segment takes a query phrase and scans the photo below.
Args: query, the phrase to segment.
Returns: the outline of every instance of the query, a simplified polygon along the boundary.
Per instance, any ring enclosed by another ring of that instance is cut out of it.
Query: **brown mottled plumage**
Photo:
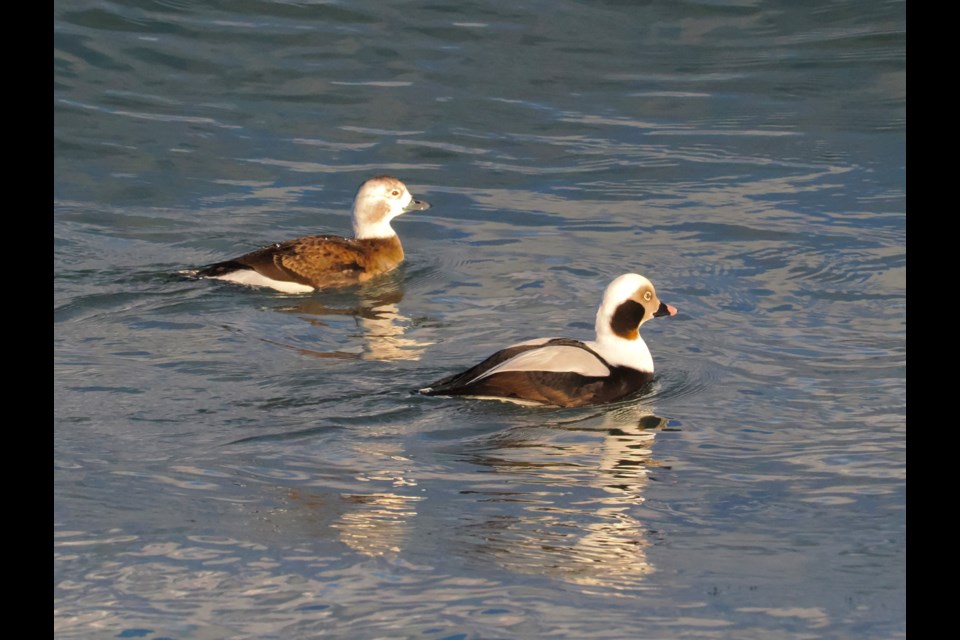
[[[267,246],[234,259],[210,265],[197,272],[197,277],[217,279],[254,286],[266,286],[285,292],[306,292],[321,288],[343,286],[362,282],[396,268],[404,260],[404,252],[398,237],[390,225],[391,220],[402,213],[430,208],[428,203],[414,200],[402,182],[390,176],[379,176],[367,180],[359,189],[354,203],[353,220],[355,239],[336,236],[307,236]]]

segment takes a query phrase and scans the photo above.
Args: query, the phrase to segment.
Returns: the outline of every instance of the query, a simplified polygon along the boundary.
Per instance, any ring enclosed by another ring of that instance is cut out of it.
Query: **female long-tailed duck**
[[[564,338],[542,338],[516,344],[499,351],[477,365],[463,372],[447,377],[419,390],[422,394],[440,396],[460,396],[507,401],[524,404],[570,407],[613,402],[634,392],[653,379],[654,367],[651,353],[639,333],[639,327],[650,318],[676,315],[677,309],[660,301],[651,282],[640,274],[628,273],[613,280],[606,289],[596,316],[596,340],[587,342]]]
[[[288,293],[301,293],[323,288],[343,286],[362,282],[396,268],[404,259],[403,247],[389,222],[405,212],[429,209],[430,203],[414,199],[403,182],[391,176],[381,175],[365,181],[356,194],[353,210],[354,238],[325,235],[302,237],[271,245],[233,259],[207,266],[195,273],[197,277],[223,280],[253,286],[264,286]]]

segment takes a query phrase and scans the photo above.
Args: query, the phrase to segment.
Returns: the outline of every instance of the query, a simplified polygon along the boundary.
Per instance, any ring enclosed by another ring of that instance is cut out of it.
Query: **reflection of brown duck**
[[[296,314],[313,326],[324,327],[329,323],[322,318],[334,316],[352,316],[356,321],[363,342],[359,352],[348,350],[322,351],[294,347],[302,354],[322,358],[380,360],[418,360],[424,348],[431,343],[404,338],[404,334],[411,321],[401,313],[398,305],[404,297],[402,289],[384,288],[378,285],[371,290],[366,286],[360,288],[361,298],[352,306],[335,306],[326,299],[314,297],[295,298],[288,304],[278,307],[277,311]]]
[[[382,287],[377,286],[375,291],[371,291],[366,287],[362,287],[358,290],[359,298],[354,300],[354,304],[342,305],[337,305],[338,300],[329,300],[324,297],[311,297],[289,298],[284,301],[290,304],[277,305],[276,310],[285,313],[303,314],[307,316],[353,316],[359,318],[378,320],[383,318],[382,307],[400,303],[403,299],[404,293],[401,288]],[[325,325],[324,321],[306,317],[303,319],[314,325]]]
[[[354,238],[335,236],[308,236],[274,244],[233,259],[208,266],[197,272],[198,277],[216,279],[252,286],[264,286],[288,293],[304,293],[323,288],[344,286],[367,281],[373,277],[391,271],[403,261],[404,253],[400,241],[390,224],[392,219],[406,212],[427,209],[430,203],[415,200],[401,181],[389,176],[378,176],[365,181],[357,191],[353,211]]]

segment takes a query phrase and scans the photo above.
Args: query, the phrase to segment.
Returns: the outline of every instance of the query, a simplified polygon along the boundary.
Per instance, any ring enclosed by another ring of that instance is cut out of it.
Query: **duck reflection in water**
[[[325,351],[282,345],[295,349],[302,354],[320,358],[373,360],[380,361],[419,360],[423,352],[432,342],[421,342],[405,337],[405,333],[412,323],[411,319],[401,313],[399,304],[403,298],[403,291],[398,285],[392,286],[361,287],[356,293],[343,293],[332,296],[303,298],[297,297],[286,301],[275,310],[282,312],[300,315],[302,319],[314,326],[324,328],[330,325],[321,318],[353,316],[359,333],[352,336],[360,338],[360,344],[355,347]]]
[[[648,534],[639,516],[651,470],[663,465],[653,459],[651,450],[656,434],[665,428],[666,420],[637,405],[563,423],[515,428],[480,440],[468,459],[503,476],[502,482],[489,477],[483,488],[471,491],[477,506],[464,510],[473,522],[465,526],[460,538],[474,542],[468,552],[482,560],[492,557],[499,564],[517,573],[547,575],[586,586],[629,590],[655,569],[647,559]]]
[[[650,537],[640,515],[648,480],[656,468],[664,466],[652,458],[652,444],[667,422],[643,407],[628,406],[597,413],[521,426],[478,438],[456,440],[451,449],[463,464],[456,465],[462,481],[451,483],[429,471],[430,482],[424,486],[423,469],[396,439],[363,440],[337,464],[325,468],[324,475],[340,479],[326,489],[298,487],[287,493],[288,512],[309,523],[309,534],[321,540],[335,541],[364,556],[412,561],[422,549],[423,536],[432,536],[433,543],[460,564],[465,560],[485,567],[491,562],[515,574],[541,575],[590,588],[626,591],[639,587],[654,569],[646,554]]]

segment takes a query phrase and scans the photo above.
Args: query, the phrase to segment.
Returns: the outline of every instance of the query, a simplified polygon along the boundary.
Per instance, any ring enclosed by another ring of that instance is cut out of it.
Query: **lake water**
[[[59,638],[486,638],[901,638],[906,636],[906,447],[905,2],[732,0],[673,2],[581,1],[229,2],[58,0],[54,5],[54,634]],[[552,409],[411,395],[410,391],[463,368],[512,342],[553,334],[589,340],[601,291],[616,275],[642,272],[680,313],[643,325],[658,377],[641,396],[600,408]],[[395,174],[432,207],[394,222],[408,255],[402,268],[361,288],[294,296],[178,277],[176,273],[301,234],[350,232],[349,209],[358,184],[380,173]]]

